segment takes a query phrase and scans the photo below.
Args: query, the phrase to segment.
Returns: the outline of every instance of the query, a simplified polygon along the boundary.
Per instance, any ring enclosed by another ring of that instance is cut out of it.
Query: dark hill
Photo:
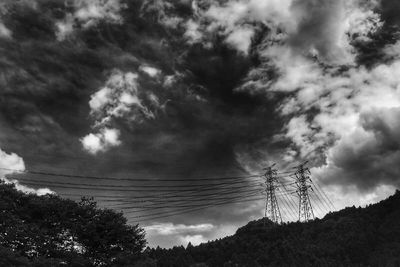
[[[400,266],[400,194],[398,190],[394,195],[383,201],[363,208],[350,207],[343,210],[326,215],[323,219],[319,219],[306,223],[293,223],[278,225],[268,222],[264,228],[263,220],[253,221],[238,229],[235,235],[194,247],[190,245],[186,248],[176,247],[168,250],[159,248],[148,251],[149,257],[155,259],[159,266],[291,266],[394,266]]]

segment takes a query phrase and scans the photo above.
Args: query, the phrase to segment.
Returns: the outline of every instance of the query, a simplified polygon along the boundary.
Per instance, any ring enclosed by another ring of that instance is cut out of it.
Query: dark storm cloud
[[[387,27],[399,27],[400,25],[400,19],[398,15],[398,13],[400,10],[400,4],[398,1],[392,0],[381,0],[379,10],[382,15],[382,19],[387,23]]]
[[[90,96],[106,79],[105,74],[109,69],[117,67],[121,68],[138,67],[138,60],[128,51],[124,51],[103,37],[103,30],[107,25],[94,30],[79,31],[70,39],[60,42],[56,40],[54,23],[57,16],[62,18],[63,12],[69,11],[61,9],[64,5],[51,4],[42,0],[37,6],[18,5],[10,3],[4,16],[5,23],[12,32],[12,38],[1,41],[2,51],[2,71],[1,80],[2,86],[1,107],[4,120],[16,131],[27,136],[22,142],[7,143],[7,149],[18,152],[24,155],[26,151],[33,150],[51,157],[52,153],[62,151],[72,154],[82,153],[78,139],[90,126],[88,101]],[[44,149],[48,144],[50,135],[53,135],[53,150]],[[36,118],[45,118],[53,123],[41,124]],[[97,48],[92,48],[90,43],[96,39]],[[89,39],[79,38],[81,34]],[[54,133],[57,128],[59,133]],[[34,161],[27,164],[35,164]]]
[[[319,157],[316,165],[323,165],[317,174],[322,174],[326,184],[344,186],[355,185],[361,190],[372,190],[380,184],[398,185],[399,142],[398,109],[385,110],[385,106],[394,106],[397,65],[386,62],[385,46],[397,42],[397,1],[383,1],[371,14],[354,1],[348,7],[345,1],[282,1],[282,5],[275,1],[198,1],[196,6],[190,1],[87,1],[67,6],[65,1],[36,0],[34,5],[31,1],[7,1],[0,9],[0,37],[0,148],[8,152],[15,152],[24,159],[27,168],[67,173],[127,177],[172,177],[181,178],[230,176],[249,170],[258,172],[267,162],[290,162],[299,159],[313,149],[324,156]],[[242,205],[238,208],[214,209],[206,215],[198,213],[162,219],[158,222],[171,222],[172,238],[178,242],[211,238],[229,224],[245,224],[246,219],[261,216],[259,203],[251,206]],[[96,93],[107,87],[108,82],[115,73],[135,77],[137,93],[127,90],[112,90],[110,102],[121,104],[121,94],[130,91],[129,101],[137,105],[125,112],[109,114],[106,109],[96,114],[90,103]],[[120,131],[118,142],[97,153],[89,154],[82,145],[81,139],[90,134],[99,134],[102,128],[108,127]],[[360,30],[351,33],[346,14],[362,15]],[[192,230],[209,221],[212,225],[206,232]],[[373,107],[378,102],[380,109],[360,111],[359,107]],[[108,116],[110,120],[100,127],[95,123]],[[360,131],[346,137],[353,125]],[[87,5],[92,5],[96,13],[87,12]],[[176,222],[184,219],[186,225],[177,226]],[[324,166],[327,157],[334,166]],[[32,179],[54,179],[31,176]],[[384,24],[381,28],[376,13]],[[131,119],[139,113],[140,120]],[[353,117],[359,115],[361,119],[352,121]],[[59,192],[71,192],[62,188]],[[114,183],[123,186],[128,183]]]
[[[273,134],[280,124],[274,117],[274,100],[236,91],[249,69],[258,63],[256,58],[244,56],[226,45],[221,37],[213,37],[214,46],[207,48],[200,44],[192,46],[183,37],[186,29],[182,24],[175,27],[165,24],[172,18],[177,17],[185,19],[192,15],[191,3],[183,1],[175,5],[165,7],[164,11],[142,8],[141,1],[129,1],[127,6],[120,10],[122,23],[104,20],[96,21],[95,25],[86,28],[80,23],[73,23],[73,30],[62,39],[57,34],[57,22],[64,22],[75,10],[53,1],[37,1],[37,7],[24,7],[24,11],[8,13],[4,20],[12,33],[12,38],[1,42],[3,59],[2,64],[1,115],[1,148],[9,152],[15,152],[23,158],[28,169],[67,173],[125,177],[182,178],[231,176],[243,172],[242,166],[238,164],[236,156],[237,147],[245,147]],[[93,130],[94,119],[90,114],[89,102],[92,95],[102,89],[114,70],[138,74],[140,90],[154,93],[165,108],[156,111],[156,118],[133,124],[125,117],[113,119],[112,126],[119,129],[121,145],[111,148],[107,151],[93,155],[85,152],[79,139]],[[212,210],[204,217],[201,211],[189,217],[185,215],[157,220],[163,222],[179,222],[185,219],[185,223],[195,225],[201,220],[217,226],[200,235],[206,239],[231,233],[234,227],[225,226],[225,222],[244,224],[253,213],[253,209],[243,205],[240,209],[222,213],[219,209]],[[178,243],[200,237],[194,233],[180,232],[173,236]],[[161,70],[161,77],[150,77],[141,70],[141,66],[150,66]],[[85,194],[106,194],[130,197],[130,192],[102,192],[85,190]],[[59,193],[78,193],[83,191],[58,188]],[[32,176],[28,178],[54,181],[54,177]],[[126,186],[130,183],[114,182],[115,185]],[[169,83],[164,82],[167,76],[173,77]],[[24,20],[25,14],[30,20]],[[223,231],[224,226],[230,229]],[[70,182],[80,182],[76,179]]]
[[[55,152],[57,157],[52,158],[52,167],[56,161],[61,166],[74,166],[81,171],[79,160],[73,160],[74,155],[80,155],[101,169],[101,173],[130,173],[134,169],[146,169],[148,165],[132,164],[124,157],[132,154],[135,161],[161,167],[154,172],[160,176],[166,170],[172,173],[183,170],[184,174],[212,173],[214,169],[238,171],[234,150],[237,145],[255,142],[274,130],[276,122],[266,119],[273,116],[273,105],[265,105],[264,100],[235,91],[251,66],[257,63],[253,59],[239,54],[225,45],[222,40],[216,41],[213,48],[207,49],[200,45],[189,47],[180,36],[186,30],[178,27],[172,28],[165,25],[165,20],[159,20],[158,9],[146,9],[137,1],[128,3],[120,12],[123,23],[98,20],[94,26],[85,28],[75,22],[73,32],[62,40],[58,40],[56,23],[75,11],[61,2],[37,1],[36,5],[21,5],[10,3],[4,18],[5,24],[12,33],[12,39],[1,41],[4,59],[2,69],[2,112],[5,123],[16,135],[24,135],[23,141],[5,144],[7,150],[16,152],[25,158],[28,166],[46,167],[46,156],[51,157]],[[137,72],[142,64],[149,64],[161,70],[165,76],[183,72],[183,77],[167,91],[161,83],[154,82],[150,77],[140,76],[140,83],[143,88],[150,88],[166,105],[165,110],[159,113],[156,119],[134,126],[123,120],[113,122],[121,129],[121,139],[124,145],[111,151],[118,156],[101,155],[94,157],[86,155],[79,144],[79,138],[89,132],[92,121],[88,104],[91,95],[103,86],[112,69]],[[169,4],[162,16],[186,18],[191,14],[190,3],[183,1],[175,5]],[[35,160],[27,151],[33,150],[43,155]],[[153,154],[165,155],[155,162]],[[178,170],[173,167],[172,162],[180,162]],[[62,157],[64,153],[67,158],[72,157],[70,161]],[[98,158],[102,159],[100,164],[95,163]],[[117,166],[123,169],[116,170]]]

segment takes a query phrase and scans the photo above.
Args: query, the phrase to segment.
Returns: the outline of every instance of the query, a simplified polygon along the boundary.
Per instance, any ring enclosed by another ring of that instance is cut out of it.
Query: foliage
[[[25,194],[16,190],[13,185],[1,183],[0,188],[0,254],[9,256],[1,259],[0,266],[40,266],[42,261],[44,266],[112,266],[114,262],[128,259],[131,263],[138,260],[145,245],[144,230],[137,225],[133,226],[129,225],[123,215],[108,209],[98,209],[92,199],[83,199],[79,203],[52,195],[39,196],[31,194]],[[51,258],[52,264],[47,263]]]
[[[363,208],[350,207],[338,212],[328,214],[324,218],[305,223],[298,222],[279,225],[264,220],[253,221],[238,229],[235,235],[196,246],[189,245],[185,248],[181,246],[170,249],[143,249],[145,245],[144,232],[138,225],[134,226],[127,225],[123,215],[106,209],[99,209],[91,199],[83,199],[79,203],[53,195],[39,196],[17,192],[13,185],[0,184],[0,266],[122,266],[145,267],[190,266],[194,267],[217,266],[372,266],[400,266],[400,192],[379,203]]]
[[[157,266],[257,266],[389,266],[400,266],[400,192],[396,192],[395,195],[379,203],[363,208],[350,207],[338,212],[327,214],[324,219],[319,219],[306,223],[293,223],[278,225],[268,222],[265,227],[262,220],[254,221],[236,231],[236,235],[193,247],[175,247],[169,250],[157,248],[150,251],[147,256],[157,260]]]

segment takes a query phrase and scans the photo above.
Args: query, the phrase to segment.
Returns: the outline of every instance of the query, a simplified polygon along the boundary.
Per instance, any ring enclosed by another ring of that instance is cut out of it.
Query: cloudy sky
[[[90,176],[171,179],[190,181],[197,178],[223,177],[257,173],[274,161],[282,171],[308,159],[313,179],[320,184],[338,209],[350,205],[363,205],[388,197],[400,184],[400,10],[399,0],[134,0],[0,0],[0,168]],[[178,244],[197,243],[234,233],[237,227],[262,216],[264,204],[261,200],[209,209],[145,222],[149,244],[167,247]],[[9,180],[20,178],[18,189],[42,194],[53,191],[63,195],[96,195],[97,191],[51,186],[54,181],[87,184],[88,180],[37,175],[17,174],[10,170],[0,169],[0,176]],[[134,197],[135,193],[123,191],[102,192],[102,194]],[[132,182],[115,179],[114,185],[130,187]],[[23,181],[42,181],[36,185],[28,185]]]

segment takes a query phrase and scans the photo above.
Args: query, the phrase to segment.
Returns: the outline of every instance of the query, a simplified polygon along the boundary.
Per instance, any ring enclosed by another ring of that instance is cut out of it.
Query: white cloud
[[[120,144],[119,136],[120,134],[119,130],[115,129],[111,129],[105,128],[102,132],[104,140],[105,143],[110,145],[111,146],[116,146]]]
[[[284,130],[287,137],[292,140],[294,145],[298,147],[300,156],[318,155],[312,151],[333,147],[343,136],[356,130],[359,126],[359,117],[362,112],[371,108],[390,107],[396,107],[400,104],[399,99],[399,66],[397,62],[379,65],[369,70],[354,65],[355,52],[351,45],[351,40],[368,41],[368,36],[382,26],[379,16],[371,10],[375,5],[365,5],[358,1],[331,1],[293,1],[279,22],[285,34],[277,34],[274,30],[264,41],[264,46],[260,47],[259,53],[264,62],[263,66],[250,72],[248,81],[242,86],[241,90],[263,90],[285,92],[291,92],[291,96],[286,98],[280,107],[280,113],[290,119]],[[248,7],[251,1],[234,1],[235,5],[241,5],[225,23],[228,25],[237,23],[243,17],[242,13],[250,12],[242,5]],[[260,78],[268,68],[277,70],[278,78],[274,81]],[[397,51],[397,45],[386,48],[388,55],[394,55]],[[291,159],[296,153],[290,147],[286,154]],[[287,14],[291,14],[291,22],[286,22]],[[346,68],[342,69],[344,63]]]
[[[334,175],[330,175],[340,163],[340,158],[355,162],[367,157],[369,152],[383,160],[386,158],[378,152],[385,145],[377,139],[377,135],[374,131],[377,126],[372,127],[372,129],[366,128],[365,113],[372,119],[374,114],[381,116],[376,120],[382,122],[389,117],[381,117],[388,112],[392,112],[394,117],[389,120],[393,123],[385,123],[394,126],[400,118],[394,110],[400,107],[400,61],[387,64],[381,64],[369,70],[362,67],[352,68],[337,75],[334,71],[314,70],[321,75],[315,75],[315,79],[309,79],[298,84],[296,94],[284,103],[281,109],[285,116],[291,117],[286,127],[286,135],[298,148],[302,157],[318,157],[319,153],[311,153],[322,148],[327,163],[320,171],[325,170],[325,177],[331,177],[332,181],[343,182],[339,177],[347,177],[350,181],[357,182],[353,179],[358,175],[346,175],[342,173]],[[388,160],[395,158],[399,151],[395,149]],[[344,173],[353,168],[350,166],[344,166]],[[311,110],[319,111],[311,116]],[[381,171],[385,164],[381,163]],[[397,132],[397,128],[390,131]],[[382,175],[376,172],[377,177]],[[391,129],[388,125],[386,129]]]
[[[314,84],[319,80],[323,73],[323,72],[318,63],[303,56],[298,54],[286,45],[273,45],[260,52],[261,56],[267,60],[268,60],[268,67],[275,67],[279,73],[280,77],[270,88],[270,90],[283,91],[293,91],[300,89],[308,88]]]
[[[105,86],[91,96],[91,100],[89,102],[91,109],[91,114],[97,119],[96,126],[101,126],[105,125],[113,119],[111,118],[127,117],[130,121],[140,122],[146,119],[154,118],[155,114],[151,111],[151,107],[144,104],[140,95],[141,93],[146,100],[154,100],[154,96],[149,92],[141,92],[138,83],[138,74],[130,72],[125,73],[118,70],[114,70],[106,82]],[[154,105],[154,101],[151,101]]]
[[[55,194],[55,192],[48,188],[42,188],[34,189],[24,185],[21,185],[19,181],[17,180],[10,180],[10,182],[15,184],[15,188],[20,191],[25,192],[23,193],[35,194],[39,196],[45,195],[48,194]]]
[[[93,125],[94,133],[91,133],[80,139],[84,149],[93,154],[107,151],[109,148],[121,145],[120,136],[120,131],[113,126],[116,119],[121,119],[126,122],[132,124],[140,124],[147,120],[156,118],[156,111],[163,108],[157,96],[149,90],[143,90],[138,83],[139,74],[131,72],[123,72],[119,70],[113,70],[104,86],[92,95],[89,104],[91,111],[91,115],[95,120]],[[158,75],[159,70],[155,68],[142,66],[141,71],[146,73],[150,76]]]
[[[398,163],[400,160],[400,142],[397,137],[400,136],[400,106],[396,108],[374,108],[369,111],[362,112],[359,116],[359,120],[355,124],[355,129],[347,132],[342,131],[341,136],[335,144],[328,149],[326,153],[327,163],[314,169],[316,173],[325,184],[354,184],[361,190],[371,192],[371,190],[381,185],[396,186],[400,185],[398,178],[400,174],[400,170]]]
[[[240,52],[247,54],[253,38],[256,28],[253,22],[263,23],[271,28],[275,28],[275,26],[284,23],[289,27],[289,24],[291,24],[290,13],[291,0],[278,1],[274,0],[241,0],[237,1],[229,1],[222,4],[215,3],[209,7],[209,9],[202,13],[203,17],[207,20],[211,21],[205,30],[210,32],[215,31],[222,31],[221,33],[226,37],[225,39],[226,43],[237,49]]]
[[[194,17],[187,20],[184,25],[186,29],[185,36],[189,43],[201,43],[206,47],[211,47],[212,43],[208,39],[213,37],[217,31],[219,35],[225,36],[225,42],[240,52],[247,53],[256,29],[254,22],[263,23],[271,27],[272,22],[279,24],[285,22],[290,22],[290,13],[289,11],[292,0],[235,0],[234,1],[214,2],[210,2],[209,5],[200,6],[197,1],[193,1],[192,9],[194,13]]]
[[[398,59],[400,58],[400,40],[394,44],[388,45],[384,48],[384,52],[387,57]]]
[[[286,93],[287,97],[282,102],[278,111],[288,122],[282,130],[285,137],[293,142],[282,158],[275,161],[295,160],[301,158],[309,158],[314,166],[313,173],[325,178],[321,180],[327,188],[337,186],[336,194],[344,195],[338,191],[348,187],[365,192],[354,194],[360,197],[366,194],[382,197],[390,191],[385,187],[400,186],[398,163],[400,159],[400,147],[393,139],[399,131],[396,121],[400,121],[400,115],[397,111],[400,107],[400,76],[399,43],[387,46],[384,51],[390,60],[367,69],[356,65],[355,59],[357,51],[352,47],[352,42],[370,42],[369,36],[382,26],[382,22],[378,14],[373,12],[376,4],[366,1],[327,1],[293,1],[289,6],[288,12],[291,16],[281,16],[281,21],[269,25],[282,29],[284,33],[272,30],[258,51],[263,61],[262,66],[251,71],[248,78],[239,90],[248,90],[252,93],[266,90]],[[237,24],[243,18],[242,11],[234,14],[225,22],[226,25]],[[272,69],[276,71],[275,80],[269,79],[265,71]],[[244,166],[248,166],[248,160],[238,155],[238,159]],[[366,170],[368,177],[360,173],[360,169]],[[372,197],[359,202],[365,203],[373,199]],[[247,3],[251,1],[233,1],[237,3]],[[291,23],[284,19],[290,17]],[[373,123],[366,118],[373,119]]]
[[[106,87],[104,87],[91,96],[91,100],[89,101],[89,105],[93,112],[94,111],[101,110],[102,108],[108,104],[110,96],[111,96],[112,92],[112,91],[110,88]]]
[[[0,168],[4,168],[0,170],[0,179],[7,183],[12,183],[15,185],[16,189],[25,193],[31,193],[39,195],[54,194],[52,190],[45,188],[34,189],[20,184],[18,180],[12,179],[7,178],[7,174],[8,175],[21,172],[25,170],[25,165],[23,159],[15,153],[11,153],[9,154],[0,149]]]
[[[0,149],[0,168],[9,169],[11,169],[10,170],[6,170],[0,169],[0,176],[3,180],[5,176],[6,175],[11,173],[14,171],[9,171],[12,170],[25,171],[25,165],[23,159],[16,154],[14,153],[9,154]]]
[[[219,25],[231,30],[236,26],[245,22],[263,22],[267,24],[272,23],[277,25],[284,24],[289,24],[291,15],[290,10],[292,4],[292,0],[235,0],[233,1],[228,1],[222,4],[215,3],[206,11],[204,15],[212,19]]]
[[[369,35],[374,33],[380,29],[383,25],[379,15],[375,13],[371,10],[363,10],[356,8],[348,15],[350,16],[347,21],[348,25],[347,30],[348,34],[356,40],[361,41],[370,41]]]
[[[303,157],[313,152],[316,148],[320,147],[324,144],[322,140],[317,140],[316,135],[313,130],[311,125],[306,121],[306,116],[302,115],[301,116],[292,118],[289,122],[286,127],[286,137],[292,140],[295,145],[300,148],[300,155]],[[289,148],[288,152],[289,156],[292,152]]]
[[[57,40],[61,41],[65,39],[68,36],[73,33],[74,29],[74,16],[71,14],[67,14],[63,21],[58,21],[55,23],[57,30],[56,34]]]
[[[231,32],[226,38],[226,42],[235,48],[236,48],[236,50],[241,52],[247,55],[251,44],[251,40],[254,35],[254,30],[250,28],[242,27],[243,28],[239,28],[236,30]]]
[[[200,29],[200,25],[195,21],[193,19],[189,19],[185,24],[186,32],[185,30],[184,36],[188,41],[189,44],[192,44],[197,43],[201,41],[203,37],[203,35]]]
[[[74,29],[78,27],[88,28],[97,25],[101,21],[106,21],[110,23],[122,23],[121,10],[127,7],[119,1],[121,0],[74,0],[66,2],[74,9],[73,13],[67,14],[64,19],[56,23],[57,31],[57,36],[58,40],[64,40],[69,34],[73,33]]]
[[[10,38],[11,36],[11,31],[3,24],[1,20],[0,21],[0,39],[1,37],[6,38]]]
[[[355,0],[346,1],[342,0],[334,1],[325,0],[319,1],[308,0],[304,1],[294,0],[233,0],[221,2],[213,2],[205,11],[195,5],[197,15],[195,20],[186,21],[186,36],[193,36],[189,41],[204,39],[205,34],[216,31],[225,37],[225,41],[241,52],[246,51],[259,24],[263,24],[271,30],[269,38],[275,39],[277,33],[286,35],[288,44],[299,53],[312,53],[324,61],[332,63],[350,64],[354,62],[355,52],[351,44],[352,40],[369,41],[368,35],[374,32],[382,26],[379,15],[372,11],[377,4]]]
[[[325,177],[324,184],[336,183],[343,186],[354,185],[360,190],[365,190],[372,194],[381,186],[399,185],[400,181],[396,179],[400,173],[397,163],[400,159],[400,148],[394,141],[388,142],[399,132],[396,121],[400,121],[400,115],[397,111],[400,107],[400,61],[394,57],[394,61],[379,64],[369,69],[359,66],[348,67],[340,70],[341,65],[335,65],[327,66],[312,58],[297,54],[290,56],[295,52],[286,46],[268,47],[266,54],[280,71],[280,76],[275,83],[270,86],[268,90],[285,91],[292,91],[292,96],[287,98],[282,104],[280,112],[290,120],[285,127],[286,135],[299,150],[299,156],[314,160],[315,164],[321,164],[319,168],[314,169],[321,177]],[[393,55],[397,45],[387,48],[388,55]],[[369,176],[358,173],[359,169],[365,170]],[[367,120],[374,118],[374,125]],[[291,147],[287,152],[293,152]],[[292,63],[288,61],[292,56]],[[381,130],[383,124],[385,131]],[[321,150],[323,158],[321,162]]]
[[[85,150],[89,151],[90,153],[94,154],[100,151],[104,151],[101,140],[101,135],[100,137],[97,135],[91,133],[82,138],[81,141]]]
[[[160,245],[166,247],[171,247],[175,245],[187,245],[190,241],[193,245],[197,245],[208,240],[209,240],[209,236],[214,234],[215,232],[219,232],[219,228],[209,223],[191,225],[168,223],[158,223],[160,224],[155,224],[144,227],[149,241],[151,245],[155,244]]]
[[[83,148],[92,154],[95,154],[99,152],[103,152],[109,149],[109,148],[117,146],[121,144],[121,142],[119,139],[120,135],[120,131],[118,129],[102,128],[99,133],[93,134],[91,133],[80,139],[83,146]]]
[[[395,193],[396,187],[388,185],[378,185],[375,189],[368,192],[360,192],[356,186],[351,186],[351,185],[343,187],[342,185],[325,185],[325,192],[328,197],[334,205],[337,211],[346,207],[357,206],[364,207],[367,205],[376,203]],[[313,180],[318,180],[317,175],[313,175]],[[318,172],[314,169],[312,169],[313,174]]]
[[[122,19],[120,15],[120,12],[122,8],[122,5],[119,0],[86,0],[84,1],[76,1],[76,6],[75,16],[79,21],[83,22],[83,27],[88,27],[95,24],[100,20],[106,20],[110,22],[119,23]]]
[[[160,75],[161,74],[161,70],[158,69],[154,67],[148,66],[140,66],[139,70],[145,73],[151,77],[156,77]]]
[[[144,227],[147,232],[152,232],[156,233],[160,235],[169,235],[176,234],[189,233],[187,232],[194,233],[199,233],[211,231],[214,227],[214,225],[210,224],[209,224],[187,225],[183,224],[164,223],[160,224],[156,224]]]
[[[11,32],[4,24],[3,19],[2,21],[2,17],[7,11],[7,9],[4,2],[2,5],[0,2],[0,38],[11,38],[12,33]]]
[[[145,0],[142,5],[141,8],[141,16],[145,16],[147,17],[151,16],[161,24],[162,24],[167,27],[172,28],[176,28],[182,23],[183,19],[177,16],[173,15],[169,15],[170,11],[174,6],[170,2],[162,0]]]

